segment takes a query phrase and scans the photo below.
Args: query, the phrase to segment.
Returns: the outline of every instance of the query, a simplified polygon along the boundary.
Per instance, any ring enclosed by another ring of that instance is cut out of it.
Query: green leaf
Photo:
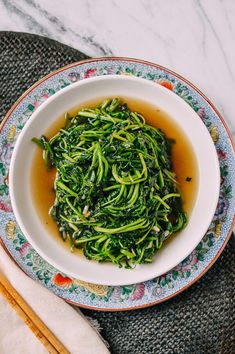
[[[7,195],[8,195],[9,191],[8,185],[7,187],[4,183],[3,185],[0,185],[0,196]]]
[[[200,250],[200,254],[206,254],[208,251],[208,249],[206,248],[201,248]]]
[[[181,86],[181,83],[179,82],[177,82],[176,87],[177,90],[179,90]]]
[[[124,286],[122,289],[122,293],[125,294],[129,294],[133,291],[133,287],[132,286],[128,287],[129,286]]]
[[[92,300],[94,300],[96,296],[95,295],[94,293],[91,293],[90,298]]]
[[[202,247],[202,242],[200,242],[197,247],[198,252]]]
[[[48,284],[48,283],[50,279],[51,278],[45,277],[44,279],[44,283],[47,284]]]
[[[221,174],[222,177],[226,177],[228,174],[228,166],[226,165],[222,166],[221,166],[220,170]]]
[[[147,79],[154,80],[155,79],[155,75],[153,74],[148,73],[146,76]]]
[[[32,104],[30,104],[26,107],[32,112],[33,112],[35,108]]]
[[[179,272],[174,270],[172,272],[172,278],[175,280],[178,278]]]
[[[0,162],[0,171],[2,175],[2,176],[6,176],[6,169],[4,165],[2,165],[4,164]]]
[[[19,240],[22,241],[26,242],[25,238],[24,237],[21,233],[18,233],[17,235]]]
[[[226,187],[224,191],[227,197],[231,198],[232,196],[232,186],[230,185],[227,187]]]
[[[167,282],[165,278],[160,281],[160,285],[164,287],[165,286],[167,285]]]
[[[204,257],[203,254],[198,254],[198,260],[200,261],[204,261]]]
[[[211,248],[214,244],[214,242],[210,239],[207,244],[209,244],[207,245]]]

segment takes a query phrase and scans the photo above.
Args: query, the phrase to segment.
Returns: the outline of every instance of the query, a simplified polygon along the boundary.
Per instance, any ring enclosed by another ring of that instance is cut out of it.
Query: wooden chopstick
[[[69,354],[69,352],[42,321],[32,309],[25,301],[22,297],[14,288],[9,282],[4,275],[0,271],[0,292],[12,307],[34,334],[51,354]]]

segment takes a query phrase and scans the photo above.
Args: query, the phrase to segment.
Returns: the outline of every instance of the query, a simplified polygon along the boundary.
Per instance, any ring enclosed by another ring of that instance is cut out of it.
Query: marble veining
[[[176,1],[168,0],[98,0],[0,0],[0,30],[7,30],[34,33],[55,39],[80,50],[91,56],[128,56],[152,61],[169,68],[183,75],[201,89],[213,102],[225,118],[235,139],[235,116],[234,112],[235,78],[235,0],[180,0]]]

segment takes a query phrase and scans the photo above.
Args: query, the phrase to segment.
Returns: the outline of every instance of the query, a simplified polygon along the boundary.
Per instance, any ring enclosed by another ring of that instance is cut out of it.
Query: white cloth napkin
[[[108,354],[109,352],[101,337],[82,314],[76,311],[68,304],[31,279],[20,270],[12,261],[0,245],[0,270],[8,279],[12,285],[26,301],[40,318],[61,342],[62,342],[69,352],[76,354]],[[25,354],[32,353],[43,354],[47,352],[43,346],[39,341],[0,294],[0,354]]]

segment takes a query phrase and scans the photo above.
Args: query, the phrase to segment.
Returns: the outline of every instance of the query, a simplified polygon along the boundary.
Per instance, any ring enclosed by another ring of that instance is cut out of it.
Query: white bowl
[[[161,275],[173,268],[191,253],[205,234],[213,217],[218,202],[220,178],[218,159],[214,145],[208,131],[193,109],[180,98],[169,90],[157,84],[144,79],[127,76],[119,76],[111,75],[86,79],[63,89],[44,102],[30,118],[23,129],[16,143],[11,161],[9,179],[10,194],[13,210],[20,228],[30,243],[43,258],[59,270],[68,275],[88,282],[106,285],[120,285],[136,283],[148,280]],[[135,269],[131,270],[120,268],[110,263],[98,263],[94,261],[87,260],[84,256],[72,253],[53,238],[45,228],[36,211],[32,198],[30,186],[30,173],[36,148],[30,139],[35,136],[39,137],[46,132],[55,120],[65,112],[84,102],[101,97],[109,97],[112,96],[130,97],[154,104],[170,115],[178,124],[190,141],[197,160],[199,177],[199,185],[196,200],[187,227],[163,246],[151,264],[138,265]]]

